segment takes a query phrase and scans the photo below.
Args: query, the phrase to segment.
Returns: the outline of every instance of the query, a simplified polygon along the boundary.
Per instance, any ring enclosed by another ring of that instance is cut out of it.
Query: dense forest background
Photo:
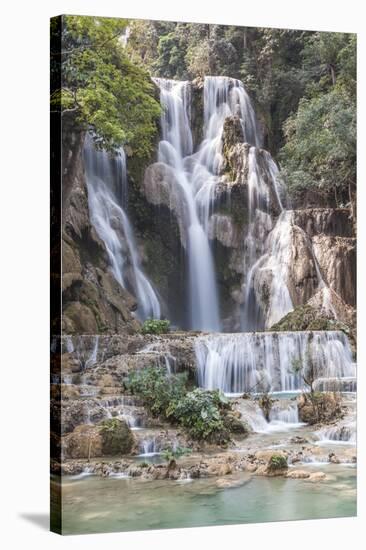
[[[95,138],[99,145],[108,149],[125,146],[131,156],[144,157],[152,151],[155,142],[160,112],[159,98],[150,76],[186,80],[201,79],[206,75],[224,75],[242,80],[252,100],[262,128],[265,148],[269,150],[280,165],[291,197],[298,201],[313,195],[320,205],[354,206],[356,178],[356,35],[350,34],[169,22],[71,16],[64,16],[61,28],[53,28],[51,46],[53,73],[57,75],[58,63],[62,64],[62,83],[52,82],[52,107],[73,115],[82,127],[95,128]],[[61,57],[56,53],[61,38],[62,44]]]

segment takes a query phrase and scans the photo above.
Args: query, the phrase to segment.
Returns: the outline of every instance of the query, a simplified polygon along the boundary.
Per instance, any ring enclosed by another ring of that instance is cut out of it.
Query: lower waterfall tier
[[[195,342],[195,350],[197,361],[198,384],[205,389],[219,389],[226,393],[235,393],[269,391],[291,391],[304,389],[306,385],[304,379],[309,380],[334,378],[355,377],[356,369],[347,337],[340,331],[306,332],[213,334],[198,338]]]

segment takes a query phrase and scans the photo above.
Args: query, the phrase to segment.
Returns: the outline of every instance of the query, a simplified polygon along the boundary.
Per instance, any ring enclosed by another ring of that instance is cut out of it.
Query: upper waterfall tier
[[[161,118],[161,130],[162,138],[159,145],[159,163],[169,166],[170,174],[166,170],[162,183],[169,185],[170,203],[174,203],[174,207],[178,216],[182,242],[185,246],[189,277],[189,328],[212,331],[221,330],[219,295],[217,289],[215,262],[209,239],[210,223],[214,208],[215,189],[219,182],[224,162],[223,151],[223,135],[225,120],[232,115],[239,119],[244,140],[256,145],[260,145],[260,137],[254,112],[249,97],[240,81],[226,77],[206,77],[204,81],[204,117],[203,139],[194,153],[191,125],[191,83],[161,79],[154,79],[160,90],[160,95],[163,112]]]
[[[186,297],[188,314],[177,315],[179,325],[186,328],[208,331],[258,331],[269,329],[298,306],[306,304],[317,295],[322,297],[321,309],[327,318],[343,320],[333,302],[345,299],[337,294],[343,283],[353,276],[352,267],[336,268],[332,258],[325,262],[323,256],[331,257],[333,252],[325,250],[328,240],[312,233],[303,216],[286,209],[287,202],[286,191],[279,168],[269,152],[261,148],[262,140],[253,107],[242,83],[232,78],[208,76],[203,81],[185,82],[162,79],[154,79],[160,90],[162,110],[158,161],[146,169],[143,185],[143,191],[148,201],[154,205],[167,207],[174,217],[184,255],[183,268],[187,268],[186,287],[182,288],[182,295]],[[334,244],[334,254],[340,257],[342,248],[351,258],[354,242],[343,243],[337,240]],[[347,284],[347,298],[352,295]],[[343,268],[345,273],[337,275]]]

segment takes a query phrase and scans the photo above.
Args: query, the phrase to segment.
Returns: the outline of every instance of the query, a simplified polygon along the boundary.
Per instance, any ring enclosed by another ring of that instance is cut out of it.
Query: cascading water
[[[142,269],[132,227],[125,211],[127,196],[127,182],[126,161],[125,152],[121,149],[116,157],[112,158],[106,151],[99,151],[94,148],[92,138],[87,136],[84,148],[84,155],[88,193],[88,197],[91,221],[99,236],[104,242],[109,258],[111,271],[115,278],[121,286],[131,291],[135,296],[138,303],[137,316],[142,320],[150,317],[160,318],[161,314],[159,301],[151,284]]]
[[[218,302],[213,261],[207,236],[199,219],[195,195],[196,191],[191,178],[185,167],[185,159],[192,155],[193,145],[189,119],[189,84],[185,82],[176,82],[160,79],[156,81],[160,87],[163,112],[161,121],[162,131],[162,140],[159,145],[159,161],[171,166],[181,191],[180,195],[185,204],[181,208],[184,213],[184,224],[186,232],[186,243],[189,271],[190,321],[191,329],[220,330]]]
[[[226,116],[239,115],[245,140],[259,146],[260,139],[253,108],[241,82],[227,77],[206,77],[204,83],[204,139],[194,154],[190,119],[190,83],[161,79],[154,79],[159,88],[163,113],[161,119],[162,139],[159,145],[159,161],[170,166],[174,172],[174,182],[179,188],[178,196],[181,203],[179,209],[182,215],[185,233],[184,237],[189,269],[190,328],[211,331],[219,331],[221,327],[219,312],[219,303],[213,258],[208,236],[209,224],[214,198],[215,186],[219,180],[218,176],[222,163],[222,134]]]
[[[291,211],[284,210],[281,197],[282,187],[278,168],[271,156],[268,152],[262,152],[259,161],[259,154],[257,148],[251,147],[248,159],[248,207],[249,221],[247,233],[245,239],[245,262],[244,301],[241,326],[244,331],[262,330],[269,327],[293,309],[293,305],[287,285],[287,281],[290,258],[293,216]],[[256,286],[258,275],[269,282],[269,296],[267,312],[265,311],[257,296]],[[281,213],[274,227],[270,211],[271,189],[276,198],[277,205]]]
[[[356,445],[356,421],[352,421],[348,423],[323,429],[315,433],[319,439],[318,444],[321,445],[332,443],[332,444],[347,445]]]
[[[210,390],[217,389],[229,394],[239,394],[244,392],[275,391],[283,392],[300,390],[305,387],[301,374],[296,372],[296,366],[299,362],[306,371],[311,361],[314,366],[316,377],[337,378],[355,376],[355,365],[352,360],[352,354],[347,337],[341,332],[324,332],[265,333],[245,333],[210,335],[198,338],[195,343],[198,382],[199,386]]]
[[[242,400],[238,407],[239,410],[252,430],[256,433],[269,434],[277,432],[286,432],[291,429],[305,425],[300,423],[299,419],[297,403],[276,403],[271,409],[269,421],[267,421],[262,410],[257,401],[251,400]]]

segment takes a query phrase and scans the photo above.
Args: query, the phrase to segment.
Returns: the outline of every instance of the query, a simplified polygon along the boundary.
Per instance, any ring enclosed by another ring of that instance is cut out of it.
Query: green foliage
[[[281,151],[280,158],[284,175],[289,188],[293,195],[302,197],[305,192],[310,190],[321,196],[328,202],[331,197],[336,206],[341,206],[351,200],[356,181],[356,36],[342,33],[319,33],[312,34],[305,43],[302,54],[307,84],[304,97],[300,100],[298,108],[284,123],[285,144]]]
[[[167,376],[166,369],[161,367],[150,367],[137,371],[131,373],[127,382],[127,387],[132,393],[141,397],[145,406],[149,409],[154,416],[161,416],[165,417],[168,409],[172,402],[177,401],[185,395],[187,378],[186,373],[182,374]]]
[[[113,151],[122,145],[129,144],[136,156],[145,156],[151,152],[153,140],[157,130],[156,123],[160,113],[160,106],[154,95],[154,87],[147,72],[129,60],[121,41],[127,22],[120,19],[77,16],[63,16],[61,28],[61,57],[57,47],[57,40],[53,41],[55,49],[51,51],[51,66],[58,67],[61,71],[62,77],[61,88],[55,80],[51,92],[51,109],[60,110],[63,114],[72,113],[81,127],[92,129],[98,146]]]
[[[283,165],[283,171],[290,190],[297,193],[307,189],[315,189],[326,197],[339,191],[340,198],[351,182],[355,183],[356,177],[356,104],[346,91],[340,87],[335,87],[330,92],[311,98],[313,99],[301,99],[298,111],[287,120],[284,127],[287,142],[282,151],[281,158]]]
[[[167,416],[173,418],[188,430],[191,436],[196,439],[209,440],[219,442],[225,442],[229,440],[229,433],[225,427],[222,414],[222,410],[230,407],[229,403],[225,396],[218,391],[207,391],[197,388],[191,392],[187,393],[181,400],[172,402],[167,411]]]
[[[275,470],[280,470],[287,469],[288,465],[287,463],[287,459],[282,455],[276,455],[276,454],[271,456],[268,466],[270,470],[274,471]]]
[[[169,320],[149,319],[148,319],[144,321],[141,331],[144,334],[164,334],[169,332],[170,322]]]
[[[192,438],[221,443],[228,442],[230,429],[225,424],[226,413],[232,408],[229,401],[220,391],[206,391],[198,388],[187,393],[187,373],[168,376],[165,369],[161,367],[149,367],[138,371],[131,373],[126,384],[130,392],[142,398],[143,403],[154,416],[160,416],[180,425],[187,429]]]

